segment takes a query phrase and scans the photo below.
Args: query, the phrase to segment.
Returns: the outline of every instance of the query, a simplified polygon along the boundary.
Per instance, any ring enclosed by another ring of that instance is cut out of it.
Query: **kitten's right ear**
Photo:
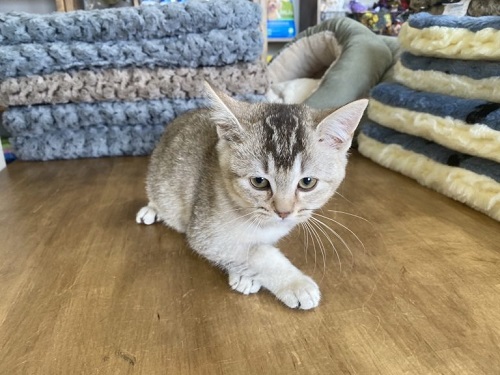
[[[229,96],[222,92],[212,87],[209,83],[205,81],[204,85],[207,96],[210,102],[211,112],[211,119],[217,124],[217,133],[220,139],[223,139],[229,141],[239,141],[243,132],[241,125],[231,109],[237,106],[237,102]]]
[[[368,104],[368,99],[361,99],[350,103],[336,110],[321,121],[317,127],[317,131],[320,141],[334,148],[338,149],[348,147],[350,146],[354,132],[359,123]]]

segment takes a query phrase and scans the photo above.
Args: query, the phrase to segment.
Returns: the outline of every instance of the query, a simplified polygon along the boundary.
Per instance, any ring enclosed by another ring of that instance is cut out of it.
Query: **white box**
[[[1,142],[0,143],[0,171],[5,168],[6,164],[4,155],[3,150],[3,148]]]

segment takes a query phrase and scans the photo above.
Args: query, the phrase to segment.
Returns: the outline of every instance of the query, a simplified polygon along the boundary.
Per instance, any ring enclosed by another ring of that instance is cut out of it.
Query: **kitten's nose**
[[[285,212],[275,211],[277,214],[281,219],[285,219],[287,217],[292,213],[290,212]]]

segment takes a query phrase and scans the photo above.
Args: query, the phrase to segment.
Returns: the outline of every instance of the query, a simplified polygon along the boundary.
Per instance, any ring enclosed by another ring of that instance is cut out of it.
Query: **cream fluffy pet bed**
[[[384,83],[377,86],[372,91],[368,114],[369,118],[392,129],[424,138],[458,151],[500,162],[500,104],[477,100],[464,99],[458,97],[412,90],[399,84]]]
[[[457,152],[446,148],[433,142],[384,127],[372,122],[373,123],[365,123],[358,138],[360,152],[371,159],[388,168],[399,172],[416,180],[421,184],[468,205],[500,221],[500,164],[493,161]]]
[[[268,96],[269,101],[292,103],[304,103],[312,107],[321,109],[338,107],[359,98],[368,96],[370,89],[388,75],[398,53],[399,45],[396,39],[382,36],[375,36],[368,28],[349,18],[335,18],[308,29],[301,33],[291,42],[286,45],[274,58],[268,66],[268,74],[271,86]]]
[[[401,59],[395,64],[394,75],[396,80],[416,90],[423,90],[441,93],[468,98],[482,99],[496,102],[500,102],[500,65],[497,61],[465,60],[425,57],[427,56],[419,56],[406,52],[401,55]]]
[[[500,58],[500,17],[495,16],[485,17],[475,17],[433,16],[426,13],[420,13],[413,16],[402,26],[399,39],[403,48],[408,51],[416,54],[429,56],[473,60],[496,60]]]
[[[481,18],[419,15],[410,18],[400,35],[401,45],[408,50],[402,53],[395,69],[395,80],[401,83],[381,84],[372,90],[367,123],[363,124],[358,140],[358,148],[361,153],[380,164],[404,174],[431,188],[500,220],[500,53],[500,17],[487,17]]]
[[[411,17],[407,23],[403,25],[399,38],[401,45],[407,52],[403,53],[400,60],[395,64],[395,76],[396,80],[414,89],[429,91],[464,97],[500,102],[500,17],[469,17],[433,16],[425,13],[421,13]]]

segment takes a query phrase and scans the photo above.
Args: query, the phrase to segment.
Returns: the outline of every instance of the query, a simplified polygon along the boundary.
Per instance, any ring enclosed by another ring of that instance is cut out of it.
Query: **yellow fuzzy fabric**
[[[500,103],[500,78],[473,79],[466,76],[451,75],[441,72],[432,70],[428,71],[424,70],[411,70],[402,65],[400,61],[395,64],[394,76],[395,80],[413,89],[418,90],[450,95],[471,99],[480,99]]]
[[[409,23],[405,23],[402,27],[399,36],[399,41],[404,49],[418,55],[473,60],[496,60],[500,59],[500,31],[492,28],[487,28],[474,32],[467,29],[433,26],[422,29],[412,28]]]
[[[500,162],[500,132],[493,129],[483,124],[475,124],[471,125],[459,120],[448,117],[444,118],[427,113],[419,112],[397,107],[388,106],[372,98],[369,103],[368,112],[369,118],[378,123],[385,126],[401,132],[421,137],[435,142],[448,148],[468,154],[485,158]]]
[[[425,156],[409,151],[398,145],[381,143],[361,133],[358,137],[359,150],[363,155],[388,168],[401,173],[416,180],[421,184],[468,205],[500,221],[500,184],[487,176],[480,175],[462,168],[453,167],[441,164]]]

